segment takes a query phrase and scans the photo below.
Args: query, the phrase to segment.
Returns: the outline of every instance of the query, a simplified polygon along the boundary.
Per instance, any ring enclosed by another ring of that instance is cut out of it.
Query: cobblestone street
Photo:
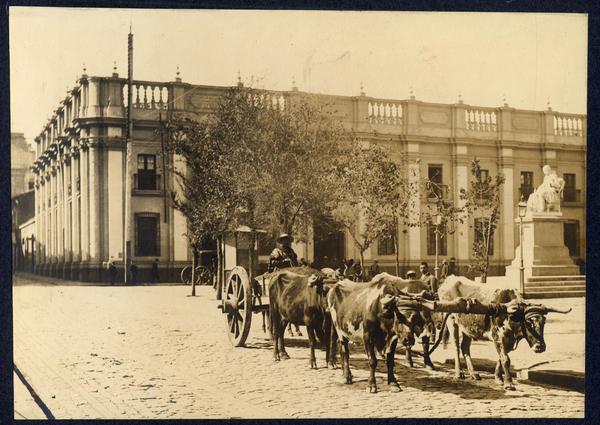
[[[417,356],[415,369],[407,368],[402,355],[397,356],[396,374],[403,391],[398,394],[388,392],[384,383],[385,362],[380,361],[378,367],[379,394],[367,394],[368,365],[362,347],[351,347],[351,366],[355,379],[354,386],[343,385],[341,371],[325,368],[324,351],[317,352],[318,370],[310,370],[308,344],[305,336],[292,338],[289,343],[290,360],[273,363],[270,339],[261,331],[261,315],[255,315],[247,348],[232,348],[226,334],[224,320],[217,306],[212,288],[200,286],[197,297],[189,297],[190,286],[99,287],[42,285],[15,276],[14,296],[14,359],[20,370],[57,419],[76,418],[256,418],[435,417],[584,417],[584,397],[581,393],[533,383],[517,382],[517,391],[507,392],[496,385],[491,374],[482,372],[482,381],[452,380],[451,369],[425,370]],[[511,357],[516,368],[537,362],[569,359],[583,366],[584,332],[566,331],[561,322],[578,325],[582,330],[584,321],[584,299],[570,300],[576,307],[571,314],[550,316],[546,328],[548,352],[536,357],[524,341]],[[26,391],[15,376],[15,408],[25,417],[36,417]],[[474,357],[494,359],[491,344],[476,343],[472,350]],[[451,350],[440,347],[433,357],[439,363],[451,357]]]

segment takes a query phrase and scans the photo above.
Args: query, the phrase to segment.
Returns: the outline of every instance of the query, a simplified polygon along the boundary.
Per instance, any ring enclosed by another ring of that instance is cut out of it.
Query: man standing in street
[[[456,261],[455,257],[451,257],[449,261],[448,270],[448,276],[451,275],[457,275],[458,271],[457,273]]]
[[[130,264],[129,269],[131,279],[130,282],[133,285],[137,284],[137,278],[138,268],[131,260]]]
[[[369,268],[369,278],[371,278],[371,279],[375,276],[380,273],[380,268],[377,260],[374,260],[372,264]]]
[[[443,259],[442,262],[442,264],[440,270],[440,280],[445,280],[445,279],[449,274],[449,264],[447,259]]]
[[[111,258],[108,268],[109,269],[110,283],[113,287],[115,285],[117,278],[117,269],[114,263],[114,261],[111,256]]]
[[[430,273],[428,265],[426,262],[422,262],[420,266],[421,277],[420,278],[421,281],[427,283],[433,293],[437,293],[438,287],[438,282],[435,276]]]
[[[152,262],[151,273],[151,283],[158,283],[159,281],[159,276],[158,259],[155,259],[153,263]]]

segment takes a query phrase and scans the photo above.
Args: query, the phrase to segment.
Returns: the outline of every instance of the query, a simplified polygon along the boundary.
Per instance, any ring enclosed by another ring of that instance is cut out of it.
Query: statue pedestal
[[[524,275],[526,282],[530,277],[545,276],[572,276],[580,274],[579,268],[569,256],[568,248],[564,244],[564,220],[561,212],[529,213],[523,219],[523,255]],[[519,245],[516,249],[515,257],[511,265],[506,267],[506,276],[519,282],[520,274],[521,249]],[[519,224],[519,218],[514,221]]]

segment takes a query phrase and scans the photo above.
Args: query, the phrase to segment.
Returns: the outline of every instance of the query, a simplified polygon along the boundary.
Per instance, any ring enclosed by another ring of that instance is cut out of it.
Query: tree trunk
[[[195,244],[194,244],[192,248],[192,271],[191,275],[192,283],[192,292],[191,296],[196,296],[196,273],[195,268],[196,270],[196,264],[197,250]]]
[[[216,277],[217,281],[216,288],[216,299],[221,301],[222,297],[222,290],[224,278],[224,271],[223,273],[224,268],[223,247],[222,236],[217,236],[217,266]]]
[[[398,231],[398,226],[396,222],[394,223],[393,236],[394,247],[395,257],[395,272],[396,276],[400,276],[399,252]]]
[[[255,275],[255,254],[256,234],[253,228],[250,233],[249,250],[249,268],[248,272],[250,280],[251,280],[251,282]]]
[[[362,275],[363,278],[365,275],[364,258],[364,250],[360,249],[359,248],[360,263],[360,267]]]
[[[486,232],[486,245],[485,256],[484,269],[482,273],[481,280],[482,284],[487,282],[487,278],[489,266],[490,246],[493,235],[491,231],[492,225],[492,218],[496,214],[492,214],[488,220]]]

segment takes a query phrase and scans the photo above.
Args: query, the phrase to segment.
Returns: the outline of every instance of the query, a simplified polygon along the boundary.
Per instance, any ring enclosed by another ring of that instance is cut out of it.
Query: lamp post
[[[522,296],[525,296],[524,267],[523,254],[523,218],[525,217],[527,209],[527,205],[522,195],[518,204],[518,212],[520,223],[519,229],[520,231],[520,291]]]
[[[441,224],[442,218],[440,214],[436,214],[435,217],[436,222],[435,223],[435,228],[434,232],[435,236],[435,261],[434,274],[437,281],[439,278],[439,267],[438,263],[439,245],[439,227]]]

